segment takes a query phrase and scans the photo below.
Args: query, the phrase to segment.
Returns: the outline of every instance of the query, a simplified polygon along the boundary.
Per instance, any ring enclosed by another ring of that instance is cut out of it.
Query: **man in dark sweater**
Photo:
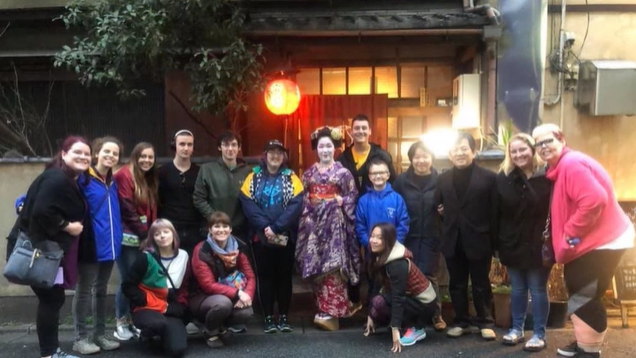
[[[458,337],[471,331],[471,325],[477,326],[480,330],[482,337],[487,340],[493,340],[497,337],[492,329],[493,321],[491,313],[492,295],[489,276],[492,254],[492,245],[495,236],[496,208],[496,174],[478,166],[474,162],[476,147],[474,138],[468,133],[460,132],[456,141],[449,154],[449,158],[453,164],[454,168],[439,175],[435,196],[438,211],[442,219],[442,252],[445,258],[450,278],[449,289],[455,314],[454,320],[446,335],[450,337]],[[468,312],[468,289],[469,275],[472,284],[473,300],[477,316],[471,319]]]
[[[204,226],[204,221],[202,216],[193,204],[193,196],[194,188],[199,171],[199,166],[191,162],[191,158],[194,148],[194,135],[188,130],[179,130],[175,134],[169,146],[175,153],[173,161],[163,165],[158,169],[159,185],[158,189],[159,197],[158,217],[170,220],[173,224],[180,238],[180,247],[191,255],[196,245],[206,237],[201,230]]]
[[[345,151],[335,159],[351,172],[355,179],[360,198],[372,185],[367,172],[369,171],[368,164],[372,162],[376,158],[381,160],[387,164],[390,172],[389,183],[393,183],[396,176],[392,161],[391,155],[377,144],[369,142],[369,138],[372,132],[369,119],[365,114],[360,114],[352,119],[352,128],[353,144],[345,149]]]

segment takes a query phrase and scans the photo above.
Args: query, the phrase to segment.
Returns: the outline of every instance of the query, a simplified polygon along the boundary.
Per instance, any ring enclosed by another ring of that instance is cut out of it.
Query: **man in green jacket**
[[[203,164],[200,168],[194,189],[193,198],[194,205],[207,220],[214,211],[221,211],[227,214],[232,219],[232,235],[249,242],[247,222],[240,204],[239,197],[240,189],[251,170],[242,159],[238,158],[238,154],[241,148],[241,139],[239,135],[227,130],[218,137],[220,145],[221,157],[209,163]]]

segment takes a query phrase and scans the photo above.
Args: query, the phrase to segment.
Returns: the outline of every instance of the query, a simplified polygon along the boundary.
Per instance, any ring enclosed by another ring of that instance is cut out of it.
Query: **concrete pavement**
[[[288,357],[362,357],[369,358],[394,356],[390,351],[391,344],[389,332],[385,329],[380,329],[373,337],[363,337],[360,321],[345,322],[343,330],[336,332],[324,332],[313,328],[308,317],[293,321],[295,332],[287,334],[278,333],[269,335],[264,335],[259,322],[251,322],[246,333],[233,335],[226,347],[212,351],[206,346],[203,338],[192,337],[189,341],[190,346],[186,356],[190,358],[220,356],[224,358],[245,357],[261,357],[265,358]],[[486,342],[476,334],[454,339],[447,338],[444,334],[430,331],[426,339],[411,347],[405,347],[399,357],[413,357],[440,358],[444,357],[471,358],[501,357],[520,358],[530,357],[535,358],[556,357],[556,348],[572,341],[573,333],[570,328],[548,330],[548,348],[542,352],[531,354],[521,350],[521,346],[511,347],[501,345],[501,337],[506,331],[498,328],[498,340],[494,342]],[[34,331],[4,329],[0,336],[0,358],[17,358],[38,357],[37,336]],[[636,330],[633,328],[621,329],[620,320],[612,319],[602,354],[603,357],[616,358],[636,357]],[[137,341],[124,342],[119,350],[101,353],[95,356],[101,358],[129,358],[157,357],[146,349],[145,345]],[[70,352],[73,336],[70,330],[61,331],[61,347]]]

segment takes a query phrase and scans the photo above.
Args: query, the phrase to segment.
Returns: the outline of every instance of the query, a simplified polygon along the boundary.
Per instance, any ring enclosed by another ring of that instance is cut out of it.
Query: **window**
[[[349,68],[349,87],[348,94],[357,95],[365,95],[371,94],[372,80],[372,67],[363,67],[361,68]]]
[[[389,98],[398,98],[398,94],[397,71],[397,67],[375,67],[376,93],[381,94],[387,93]]]
[[[426,71],[424,66],[411,66],[407,67],[401,67],[401,98],[420,98],[420,88],[424,88],[426,85],[425,74],[426,76]]]
[[[317,69],[304,69],[299,72],[296,76],[296,82],[299,87],[301,95],[320,95],[320,69],[316,68]]]
[[[346,95],[346,68],[323,68],[322,71],[322,83],[323,95]]]

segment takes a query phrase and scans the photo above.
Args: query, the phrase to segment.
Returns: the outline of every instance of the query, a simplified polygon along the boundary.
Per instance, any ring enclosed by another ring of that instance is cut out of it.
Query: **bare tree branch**
[[[8,29],[11,24],[9,21],[1,32],[0,30],[0,36],[1,38]]]

